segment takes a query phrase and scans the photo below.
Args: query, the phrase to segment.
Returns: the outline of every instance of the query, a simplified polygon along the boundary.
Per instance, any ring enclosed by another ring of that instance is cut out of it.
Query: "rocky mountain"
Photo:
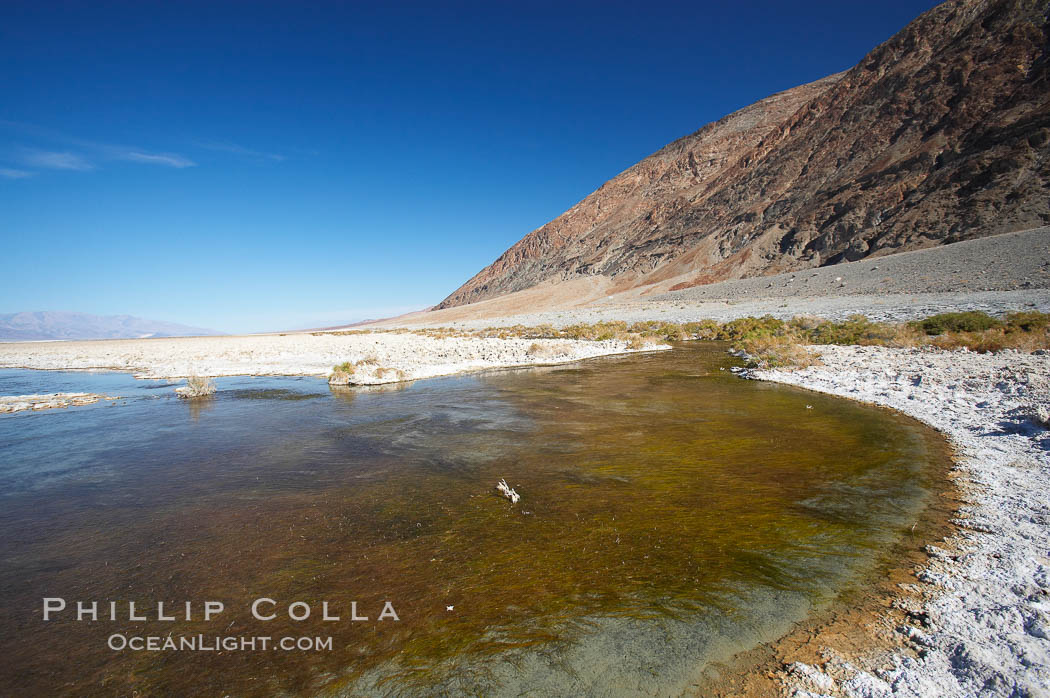
[[[922,15],[848,71],[771,96],[676,141],[622,173],[556,219],[527,235],[441,303],[438,308],[457,306],[526,289],[590,277],[604,277],[591,287],[602,295],[641,287],[653,292],[826,265],[1040,226],[1050,222],[1050,5],[1048,0],[953,0]]]
[[[215,335],[222,333],[173,323],[148,320],[127,315],[101,316],[71,312],[23,312],[10,314],[0,314],[0,341],[72,340]]]

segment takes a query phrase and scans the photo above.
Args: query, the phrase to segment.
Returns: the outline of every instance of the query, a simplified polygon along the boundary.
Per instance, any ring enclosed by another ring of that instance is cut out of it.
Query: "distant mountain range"
[[[951,0],[925,13],[849,70],[769,97],[681,138],[617,176],[556,219],[530,233],[438,305],[445,309],[531,289],[530,306],[567,295],[578,303],[629,290],[650,294],[716,282],[813,268],[1050,224],[1050,23],[1047,0]]]
[[[216,335],[224,334],[212,330],[182,325],[175,323],[150,320],[126,315],[101,316],[74,312],[54,312],[44,311],[0,314],[0,341],[74,340]]]

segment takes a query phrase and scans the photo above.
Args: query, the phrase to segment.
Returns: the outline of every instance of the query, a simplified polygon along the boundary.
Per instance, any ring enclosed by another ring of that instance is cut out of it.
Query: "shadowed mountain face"
[[[101,316],[70,312],[24,312],[11,314],[0,314],[0,341],[72,340],[87,339],[111,339],[156,337],[216,335],[221,333],[206,329],[192,327],[173,323],[148,320],[127,315]]]
[[[617,176],[561,216],[526,236],[437,306],[446,309],[528,288],[591,276],[605,276],[602,294],[653,284],[655,291],[826,265],[1040,226],[1050,222],[1050,3],[1046,0],[962,0],[937,6],[870,53],[852,70],[766,98],[675,142]]]

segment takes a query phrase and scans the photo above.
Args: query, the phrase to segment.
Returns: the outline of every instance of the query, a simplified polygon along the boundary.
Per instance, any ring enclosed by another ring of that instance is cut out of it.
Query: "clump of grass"
[[[929,336],[928,344],[943,349],[967,349],[983,353],[1001,351],[1006,349],[1027,352],[1050,348],[1050,314],[1034,311],[1017,312],[1008,314],[1004,321],[977,310],[963,313],[944,313],[907,325],[914,330],[920,330]]]
[[[716,339],[720,328],[719,324],[715,320],[706,319],[698,322],[685,323],[682,327],[684,333],[687,339],[710,340]]]
[[[819,357],[800,343],[792,335],[783,336],[759,336],[746,339],[740,342],[738,347],[747,353],[750,358],[750,364],[757,368],[799,368],[819,364]]]
[[[1033,311],[1008,315],[1005,322],[981,312],[943,313],[920,321],[896,324],[874,322],[862,315],[854,315],[839,323],[807,317],[798,317],[786,322],[768,316],[761,318],[742,318],[721,325],[715,338],[734,341],[734,347],[748,353],[755,367],[771,368],[813,365],[815,358],[805,345],[849,345],[903,347],[931,346],[948,350],[964,348],[984,353],[1010,349],[1027,352],[1050,348],[1050,315]]]
[[[200,398],[208,396],[215,392],[216,388],[210,378],[203,376],[192,375],[187,378],[187,385],[182,387],[176,388],[176,393],[179,397],[186,398]]]
[[[750,338],[781,336],[787,331],[787,324],[782,320],[767,315],[759,318],[751,317],[738,318],[721,325],[715,339],[728,340],[732,341]]]
[[[333,367],[333,370],[329,377],[329,385],[348,385],[354,382],[354,377],[369,371],[377,378],[381,379],[392,376],[399,381],[404,380],[407,374],[403,370],[395,368],[380,367],[378,358],[371,354],[355,362],[344,362]]]
[[[624,334],[628,331],[627,323],[618,321],[608,322],[604,321],[592,324],[580,323],[565,327],[560,331],[560,335],[565,338],[577,340],[604,341],[614,339]]]
[[[390,368],[380,367],[375,369],[375,373],[376,377],[381,379],[392,375],[397,381],[405,380],[406,374],[403,370],[396,368]]]
[[[994,328],[1003,326],[1003,322],[981,311],[967,311],[963,312],[953,312],[937,314],[916,322],[915,326],[921,329],[928,335],[940,335],[950,332],[980,332]]]
[[[565,341],[560,342],[546,343],[535,342],[529,346],[526,351],[529,356],[541,359],[555,359],[569,357],[572,353],[573,349],[570,343]]]
[[[539,359],[547,359],[552,358],[557,355],[561,354],[564,347],[557,347],[551,344],[546,344],[534,342],[527,348],[526,353],[531,357]]]
[[[1050,327],[1050,314],[1036,311],[1021,312],[1009,313],[1006,317],[1008,330],[1019,330],[1025,332],[1034,332],[1040,330],[1044,330]]]
[[[641,350],[651,345],[651,342],[644,336],[637,334],[631,334],[627,341],[628,348],[634,350]]]
[[[820,325],[826,321],[821,318],[810,315],[796,315],[790,321],[790,325],[798,329],[807,331],[816,329]]]
[[[356,369],[355,365],[347,361],[334,366],[328,381],[330,385],[348,385],[351,381]]]
[[[863,315],[855,314],[842,322],[820,321],[815,326],[809,321],[796,322],[792,319],[791,324],[809,343],[820,344],[905,347],[914,346],[921,341],[922,332],[908,325],[881,323],[872,322]]]
[[[950,332],[931,338],[930,345],[943,349],[950,350],[963,348],[982,353],[996,352],[1008,349],[1028,353],[1043,349],[1050,349],[1050,334],[1044,329],[1027,332],[1023,331],[1012,331],[1008,328],[994,328],[981,332]]]

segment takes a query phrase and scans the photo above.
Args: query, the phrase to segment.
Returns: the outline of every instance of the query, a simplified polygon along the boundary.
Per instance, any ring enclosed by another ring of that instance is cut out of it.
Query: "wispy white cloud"
[[[95,168],[93,164],[79,154],[67,151],[62,152],[31,149],[23,149],[20,158],[22,163],[28,166],[44,169],[85,171]]]
[[[196,166],[196,163],[180,155],[167,153],[151,153],[139,151],[125,151],[114,155],[116,159],[147,164],[152,164],[172,167],[177,168],[184,168]]]
[[[212,141],[195,142],[198,147],[209,150],[228,153],[254,160],[266,160],[276,162],[280,162],[286,160],[285,156],[276,153],[254,150],[231,142],[225,141],[218,142]]]
[[[31,177],[35,174],[29,171],[9,168],[0,168],[0,177],[11,179],[19,179]]]
[[[53,130],[29,124],[0,120],[0,129],[19,134],[19,139],[30,139],[72,146],[80,152],[46,150],[39,148],[20,148],[17,161],[26,166],[42,169],[75,170],[84,171],[96,168],[95,163],[101,161],[121,161],[177,168],[187,168],[197,165],[194,161],[178,153],[154,152],[143,148],[81,139]]]

